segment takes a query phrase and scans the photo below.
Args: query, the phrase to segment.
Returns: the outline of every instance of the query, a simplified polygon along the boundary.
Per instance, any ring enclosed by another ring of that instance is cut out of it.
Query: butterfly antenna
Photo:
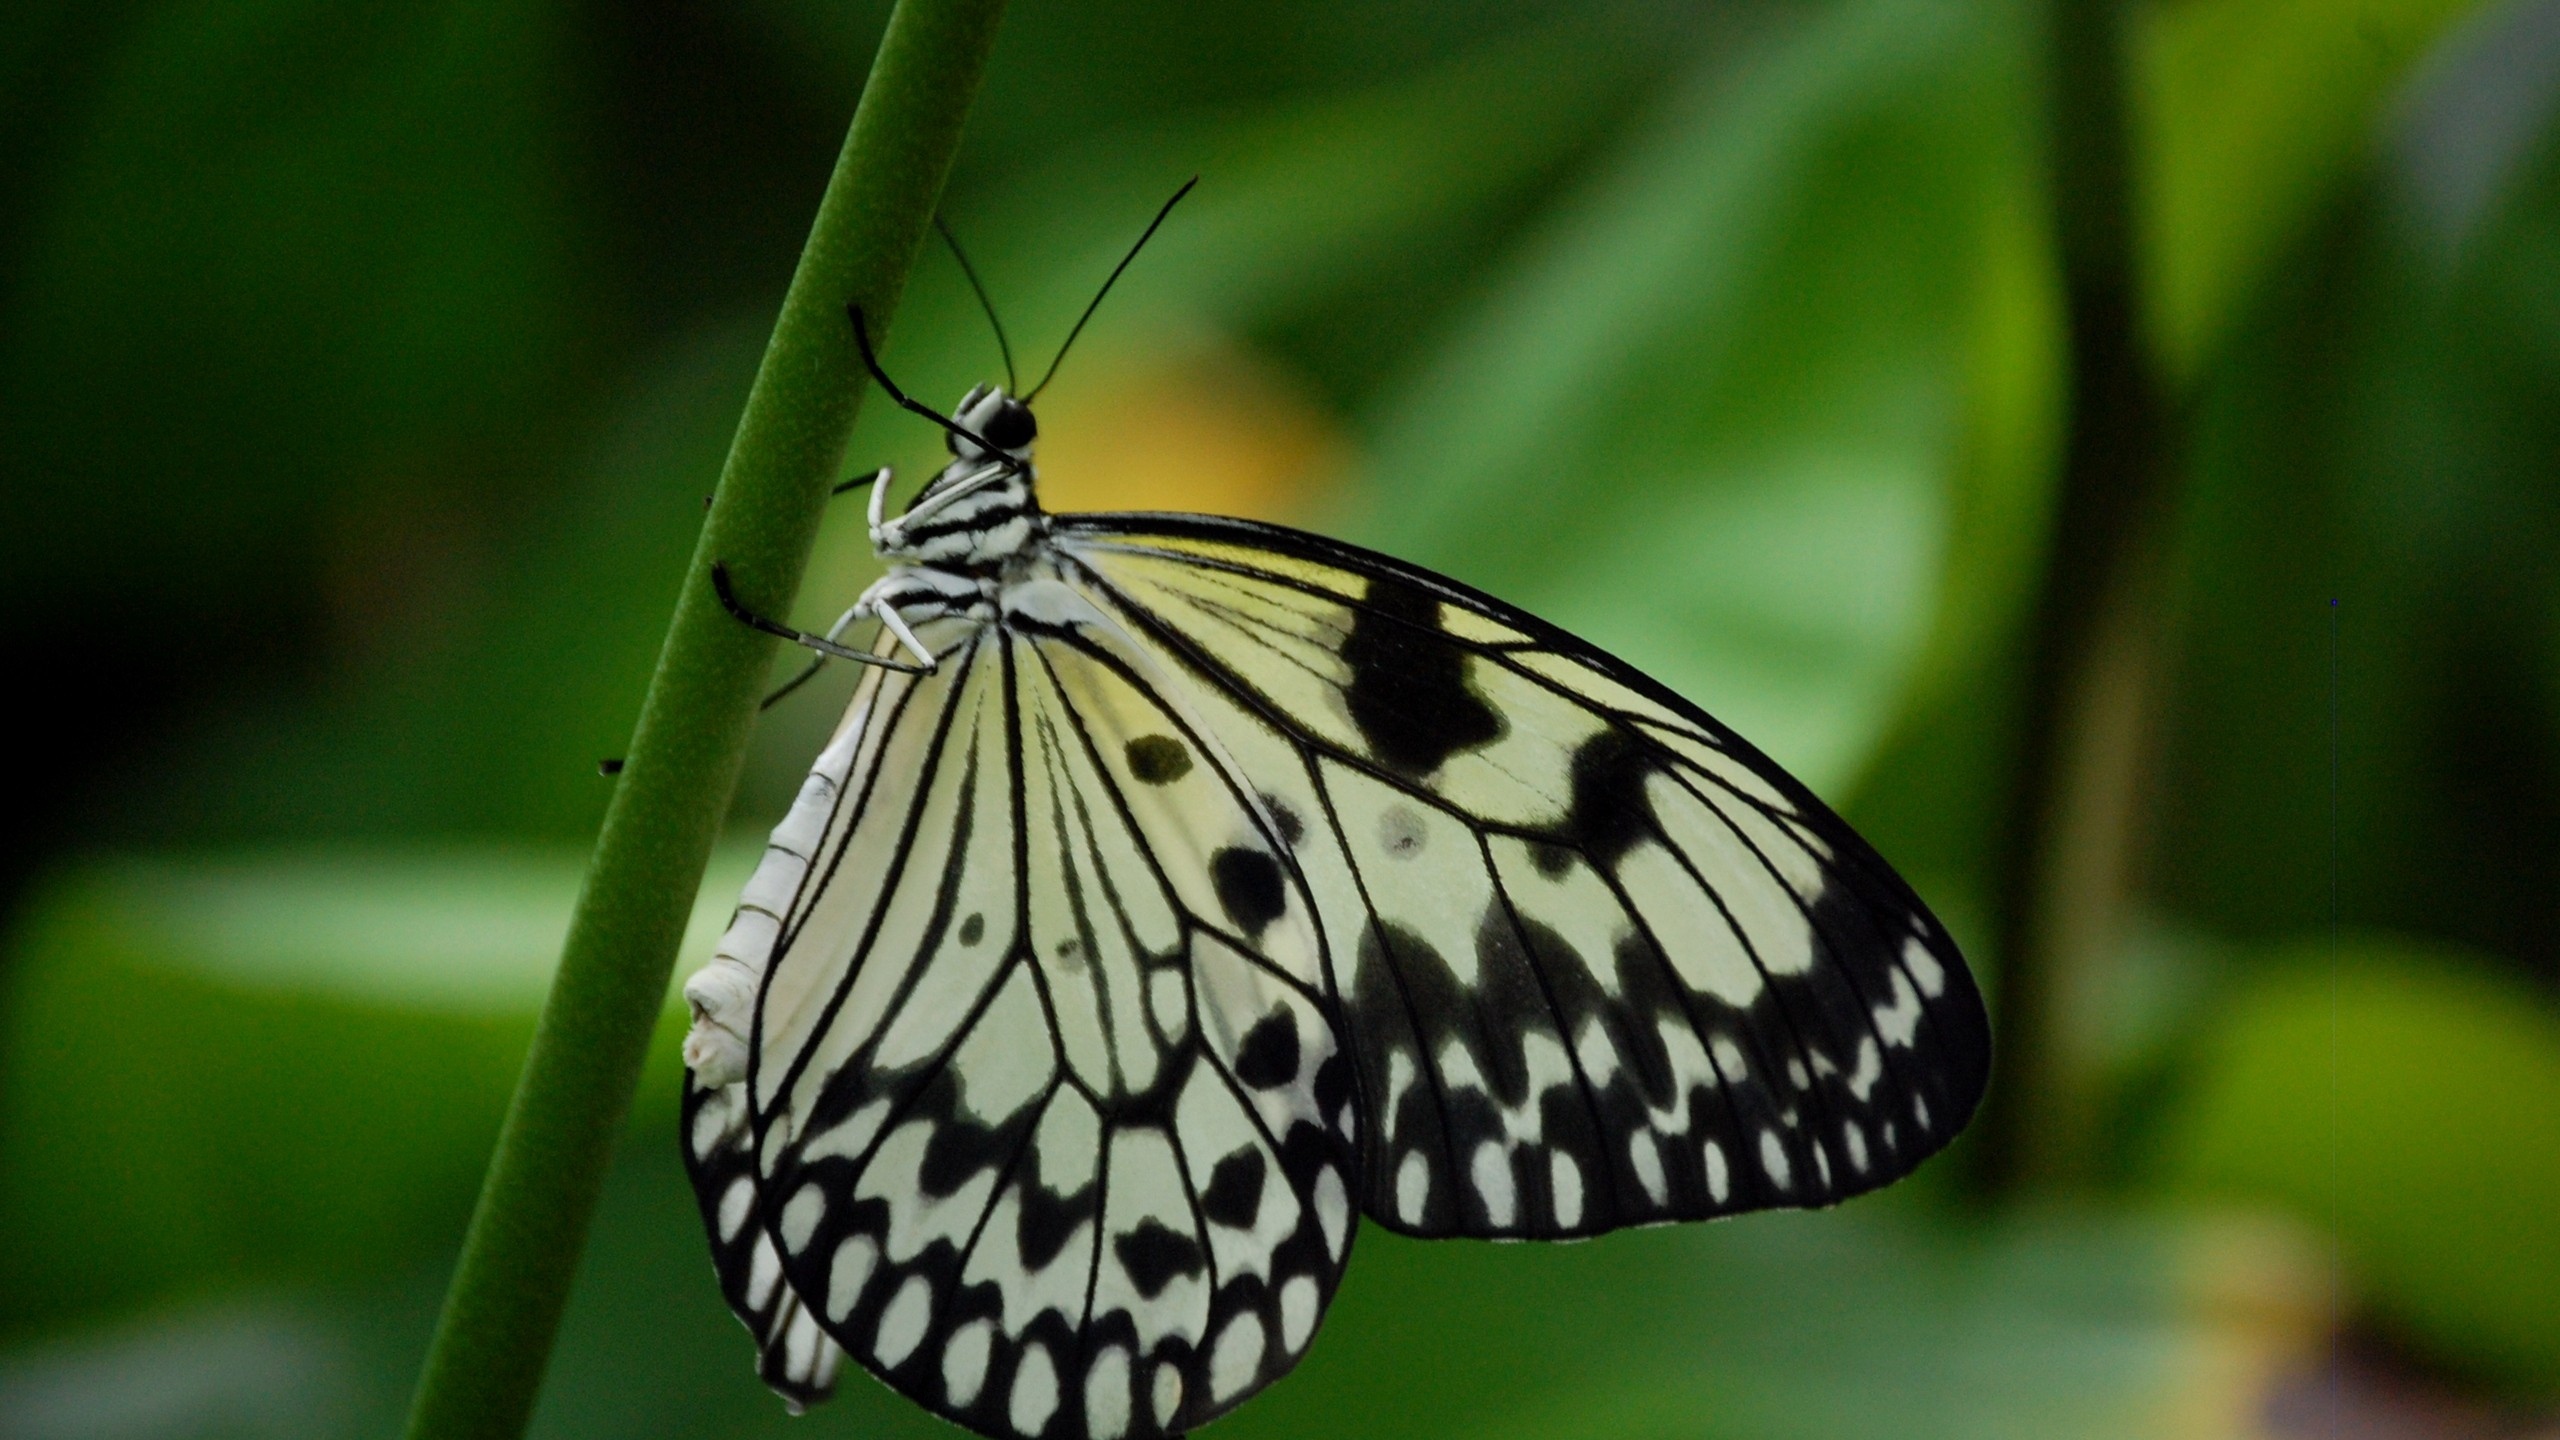
[[[1112,272],[1078,320],[1040,381],[1029,394],[1020,397],[1026,405],[1049,383],[1066,355],[1113,286],[1176,206],[1199,183],[1196,175],[1189,180],[1167,201]]]
[[[933,223],[967,279],[992,329],[1002,357],[1007,376],[1008,393],[1020,394],[1014,361],[1006,334],[990,298],[977,272],[953,233],[940,216],[936,215]]]
[[[847,311],[864,365],[874,380],[894,403],[951,434],[971,441],[997,464],[1019,473],[1022,463],[979,434],[914,399],[899,388],[881,366],[869,335],[864,311],[858,303],[848,303]],[[876,503],[881,491],[876,485],[873,492]]]

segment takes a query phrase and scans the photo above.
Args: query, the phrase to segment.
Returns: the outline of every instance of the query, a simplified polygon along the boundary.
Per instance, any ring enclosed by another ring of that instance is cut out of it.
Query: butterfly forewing
[[[1960,1128],[1979,1097],[1989,1055],[1979,999],[1943,930],[1878,857],[1799,784],[1701,712],[1587,645],[1475,592],[1366,552],[1271,527],[1193,517],[1103,516],[1057,521],[1057,542],[1100,605],[1216,702],[1259,784],[1310,816],[1295,856],[1314,884],[1367,1117],[1362,1200],[1374,1219],[1423,1235],[1566,1235],[1757,1208],[1827,1204],[1903,1175]]]

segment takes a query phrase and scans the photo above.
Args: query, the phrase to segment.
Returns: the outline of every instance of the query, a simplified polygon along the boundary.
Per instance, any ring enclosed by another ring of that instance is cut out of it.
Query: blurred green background
[[[718,461],[885,15],[884,4],[25,0],[0,17],[0,611],[25,739],[0,842],[0,1437],[379,1436],[396,1428],[601,810]],[[1423,1246],[1371,1231],[1312,1357],[1221,1436],[2510,1436],[2560,1411],[2560,0],[2161,0],[2127,9],[2142,338],[2170,387],[2163,581],[2145,620],[2162,676],[2129,744],[2131,915],[2071,990],[2069,1062],[2094,1100],[2086,1156],[2028,1188],[1968,1188],[1964,1147],[1907,1186],[1836,1212],[1626,1234],[1572,1247]],[[1151,207],[1195,171],[1201,189],[1128,277],[1043,406],[1045,492],[1054,508],[1189,508],[1278,518],[1392,549],[1544,613],[1642,664],[1747,733],[1849,813],[1988,964],[1997,833],[2069,399],[2040,8],[2014,0],[1190,5],[1017,3],[946,202],[1025,352],[1043,358]],[[676,1159],[670,1011],[535,1427],[544,1437],[954,1434],[857,1373],[830,1407],[787,1422],[719,1302]],[[679,974],[696,963],[843,694],[843,678],[768,714]],[[886,356],[909,389],[943,401],[996,370],[994,347],[948,257],[924,256]],[[850,505],[825,534],[799,613],[830,616],[875,573]],[[936,437],[874,404],[852,462],[929,466]]]

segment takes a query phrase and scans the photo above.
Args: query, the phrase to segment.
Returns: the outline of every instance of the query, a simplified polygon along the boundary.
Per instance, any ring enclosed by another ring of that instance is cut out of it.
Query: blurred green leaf
[[[1409,275],[1420,292],[1446,304],[1479,277],[1488,236],[1500,237],[1643,93],[1666,59],[1608,28],[1559,25],[1482,45],[1426,70],[1257,112],[1158,125],[1077,144],[1010,184],[952,202],[950,218],[989,281],[1030,383],[1152,211],[1190,174],[1203,183],[1114,291],[1069,371],[1108,369],[1107,354],[1156,344],[1166,331],[1202,325],[1255,339],[1349,312],[1369,328],[1299,360],[1327,371],[1371,376],[1385,359],[1410,358],[1433,337],[1398,332],[1415,300],[1379,296]],[[995,346],[953,266],[927,264],[887,358],[914,391],[952,395],[995,372]],[[887,455],[938,455],[940,442],[910,418],[883,413],[868,419],[856,439]]]
[[[223,704],[149,773],[112,792],[112,826],[130,844],[200,844],[207,836],[267,840],[309,836],[503,836],[576,840],[592,835],[611,790],[596,764],[627,746],[668,612],[762,346],[763,320],[684,336],[638,368],[562,484],[486,557],[485,599],[447,622],[444,633],[386,650],[335,688]]]
[[[119,576],[125,605],[204,604],[233,590],[272,599],[278,562],[292,564],[351,481],[392,475],[432,495],[510,475],[510,461],[472,448],[523,442],[570,352],[580,273],[570,257],[576,225],[559,168],[562,93],[549,64],[559,39],[551,8],[453,3],[392,11],[325,0],[188,3],[142,7],[62,146],[60,187],[43,198],[6,297],[0,352],[0,447],[16,474],[0,492],[0,539],[13,598]]]
[[[2364,1295],[2385,1323],[2439,1357],[2546,1400],[2560,1391],[2560,1232],[2560,1021],[2547,998],[2502,978],[2473,958],[2381,939],[2339,947],[2298,945],[2276,954],[2220,998],[2212,1025],[2178,1067],[2178,1096],[2162,1120],[2152,1163],[2159,1185],[2182,1195],[2277,1204],[2320,1225],[2339,1240]]]
[[[2143,6],[2134,57],[2137,90],[2135,155],[2146,206],[2147,289],[2154,298],[2151,331],[2173,373],[2191,376],[2287,252],[2368,160],[2384,108],[2417,57],[2472,6],[2471,0],[2217,0]]]
[[[2560,818],[2560,713],[2547,657],[2560,653],[2560,494],[2549,482],[2560,433],[2560,149],[2547,134],[2502,183],[2503,200],[2449,265],[2411,234],[2384,171],[2287,255],[2203,377],[2194,417],[2175,644],[2180,676],[2168,710],[2157,845],[2159,893],[2185,915],[2234,937],[2267,939],[2331,921],[2426,935],[2500,954],[2544,977],[2560,976],[2560,939],[2546,921]]]
[[[1710,67],[1623,158],[1543,229],[1488,301],[1446,338],[1438,359],[1386,409],[1362,538],[1520,602],[1612,648],[1707,705],[1815,785],[1835,792],[1856,772],[1896,704],[1922,650],[1949,532],[1949,489],[1967,442],[1967,381],[1997,287],[1984,284],[2002,225],[2016,235],[2022,38],[2011,10],[1852,4],[1772,35],[1741,62]]]
[[[1328,93],[1390,86],[1488,44],[1501,47],[1542,31],[1613,32],[1624,40],[1673,48],[1713,15],[1663,0],[1613,0],[1574,7],[1571,25],[1559,28],[1554,7],[1509,0],[1463,5],[1342,0],[1304,0],[1292,5],[1229,9],[1210,22],[1179,0],[1095,0],[1084,5],[1008,16],[1007,40],[991,64],[986,97],[972,117],[973,166],[1039,163],[1057,148],[1096,134],[1182,128],[1181,120],[1285,111]],[[837,105],[851,99],[846,81],[874,45],[887,6],[826,0],[757,0],[742,9],[753,32],[804,91]]]
[[[575,851],[348,852],[102,862],[63,874],[30,909],[5,953],[9,986],[0,1021],[0,1225],[0,1330],[11,1333],[160,1296],[244,1280],[344,1278],[399,1270],[458,1235],[556,958],[582,869]],[[671,1006],[632,1126],[656,1144],[672,1129],[680,1007]],[[705,958],[753,855],[738,852],[716,864],[685,954]]]

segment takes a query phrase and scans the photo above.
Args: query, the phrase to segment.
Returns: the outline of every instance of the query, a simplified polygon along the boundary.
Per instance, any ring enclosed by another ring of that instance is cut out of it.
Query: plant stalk
[[[995,37],[1004,0],[900,0],[892,15],[733,440],[575,910],[560,963],[489,1167],[409,1418],[410,1440],[514,1440],[526,1428],[692,905],[740,770],[774,642],[727,617],[711,591],[710,566],[725,561],[745,602],[768,614],[789,609],[866,384],[845,311],[851,301],[884,329],[928,229]]]
[[[2166,387],[2145,336],[2132,161],[2127,48],[2131,9],[2115,0],[2054,0],[2048,9],[2051,191],[2069,337],[2068,416],[2060,492],[2028,635],[2018,743],[1995,856],[1993,929],[1998,970],[1999,1056],[1975,1145],[1976,1177],[1987,1192],[2066,1188],[2087,1179],[2096,1157],[2098,1110],[2089,1022],[2103,998],[2105,970],[2120,946],[2145,820],[2142,790],[2160,668],[2158,640],[2171,442]]]

